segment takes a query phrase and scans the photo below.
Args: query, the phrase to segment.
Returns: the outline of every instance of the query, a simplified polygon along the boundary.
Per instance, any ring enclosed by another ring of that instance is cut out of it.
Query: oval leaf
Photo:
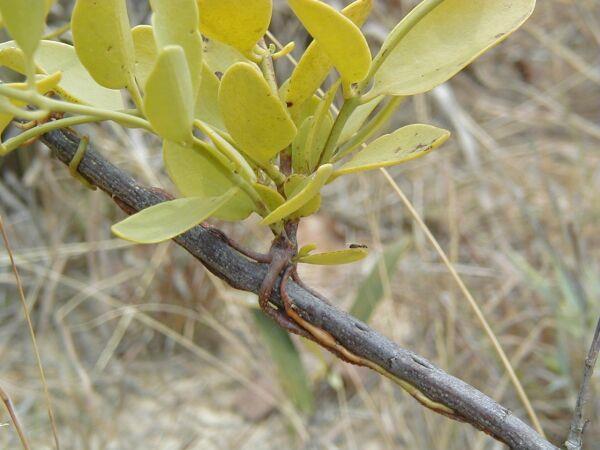
[[[321,189],[329,179],[333,172],[333,168],[331,164],[327,164],[320,167],[309,179],[305,186],[296,194],[262,220],[261,223],[265,225],[270,225],[283,219],[293,214],[318,195]]]
[[[402,128],[390,134],[382,136],[369,144],[348,162],[335,172],[335,176],[376,169],[382,167],[397,165],[422,156],[444,143],[451,136],[448,131],[428,125],[414,124]]]
[[[239,0],[198,0],[200,15],[200,31],[207,37],[221,42],[231,46],[246,54],[250,52],[266,32],[271,21],[272,9],[272,0],[245,0],[242,5]]]
[[[350,248],[352,249],[306,255],[299,258],[298,262],[307,264],[322,265],[337,265],[353,263],[366,257],[368,253],[367,249],[363,248]]]
[[[310,178],[300,174],[294,174],[288,178],[284,185],[284,192],[287,198],[291,198],[304,189],[311,180]],[[305,204],[295,212],[288,217],[291,219],[295,219],[312,215],[319,211],[322,202],[322,198],[321,194],[317,194]]]
[[[169,46],[160,51],[154,68],[148,78],[145,88],[144,111],[154,130],[165,139],[180,143],[189,141],[192,137],[192,131],[194,107],[194,99],[191,80],[183,48],[176,46]]]
[[[225,132],[226,128],[219,108],[218,95],[220,85],[220,81],[216,75],[212,72],[208,66],[204,63],[203,67],[202,78],[195,108],[195,118],[199,119],[220,130]]]
[[[260,162],[267,162],[288,146],[296,135],[296,128],[280,100],[272,91],[260,72],[253,65],[246,63],[237,63],[230,67],[222,78],[219,93],[219,103],[224,122],[229,132],[242,151],[252,158]]]
[[[317,41],[313,41],[306,50],[299,61],[290,78],[285,98],[285,100],[289,107],[303,103],[322,85],[333,66],[333,64],[327,53]],[[372,10],[373,0],[356,0],[341,11],[341,13],[359,27],[363,25]]]
[[[221,196],[230,190],[235,186],[228,176],[225,168],[210,156],[194,148],[184,147],[173,142],[165,141],[163,147],[163,156],[167,172],[181,193],[188,197],[200,197],[204,198]],[[250,215],[254,209],[254,204],[247,194],[238,190],[232,198],[216,212],[212,215],[218,219],[235,221],[244,219]]]
[[[184,49],[190,73],[194,93],[197,94],[200,84],[202,72],[203,49],[202,38],[199,31],[199,24],[198,7],[195,0],[150,0],[151,5],[154,12],[152,22],[157,45],[159,49],[172,45],[180,46]]]
[[[135,55],[125,0],[77,0],[73,10],[71,26],[75,48],[81,62],[86,68],[90,74],[100,85],[112,89],[127,88],[133,79]]]
[[[235,194],[233,190],[222,196],[207,198],[185,198],[169,201],[147,208],[112,226],[111,230],[117,237],[133,242],[146,244],[162,242],[173,238],[189,230],[209,218]]]
[[[350,116],[344,127],[339,139],[339,144],[342,144],[346,142],[357,132],[358,132],[370,115],[385,97],[381,96],[373,99],[357,107]]]
[[[21,0],[0,0],[0,11],[4,23],[10,34],[15,41],[28,58],[32,58],[36,50],[43,35],[45,26],[46,8],[47,6],[45,0],[28,0],[26,4]]]
[[[135,75],[138,82],[141,86],[145,86],[147,80],[155,65],[158,54],[158,50],[154,35],[154,32],[152,27],[148,25],[140,25],[132,28],[132,35],[135,51]]]
[[[381,51],[386,53],[386,59],[375,74],[373,90],[367,96],[372,97],[382,94],[400,96],[412,95],[428,91],[451,78],[482,53],[500,42],[523,24],[533,11],[536,0],[445,0],[419,20],[411,28],[412,22],[430,8],[431,0],[423,2],[407,15],[389,36],[393,36],[408,27],[408,31],[392,49],[389,43],[385,43]]]
[[[105,88],[96,83],[79,61],[74,48],[67,44],[51,41],[42,41],[35,55],[38,73],[45,74],[50,74],[60,71],[62,75],[61,81],[54,91],[66,101],[74,103],[88,104],[99,108],[113,110],[120,110],[124,108],[120,91]],[[21,50],[15,47],[15,43],[11,41],[0,45],[0,64],[22,74],[26,73],[24,56]]]
[[[371,54],[367,43],[359,28],[349,19],[330,6],[318,0],[288,0],[289,5],[305,27],[329,57],[343,79],[348,83],[355,83],[365,79],[369,71],[371,63]]]

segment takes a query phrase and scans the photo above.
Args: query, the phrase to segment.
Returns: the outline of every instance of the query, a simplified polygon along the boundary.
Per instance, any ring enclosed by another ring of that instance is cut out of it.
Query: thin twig
[[[35,355],[38,368],[44,391],[47,409],[53,435],[56,450],[60,450],[60,447],[56,423],[52,407],[52,403],[38,346],[34,329],[29,312],[21,280],[9,242],[3,221],[2,216],[0,216],[0,230],[11,264],[18,290],[28,327]]]
[[[591,381],[600,350],[600,318],[597,323],[593,339],[587,356],[585,362],[582,384],[579,392],[573,417],[571,424],[568,438],[565,445],[568,450],[581,450],[583,445],[583,435],[586,427],[589,421],[584,418],[584,409],[586,404],[589,399]]]
[[[21,442],[22,446],[24,450],[30,450],[30,447],[20,421],[17,415],[16,411],[14,407],[11,399],[2,387],[0,387],[0,397],[13,423],[15,429]]]

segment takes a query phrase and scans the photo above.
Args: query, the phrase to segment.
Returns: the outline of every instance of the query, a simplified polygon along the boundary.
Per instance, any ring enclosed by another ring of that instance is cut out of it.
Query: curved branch
[[[337,343],[357,357],[383,369],[399,381],[413,386],[423,394],[427,401],[415,396],[421,403],[437,412],[468,423],[515,449],[557,449],[506,408],[465,382],[448,374],[418,355],[399,346],[348,314],[323,301],[309,290],[290,280],[285,290],[295,306],[296,312],[307,323],[330,334]],[[227,238],[219,231],[206,226],[198,226],[174,240],[202,263],[210,271],[233,287],[241,290],[257,293],[267,272],[267,265],[249,260],[229,245]],[[110,163],[90,146],[79,166],[79,171],[89,182],[106,192],[128,215],[169,199],[170,195],[164,191],[139,185],[130,175]],[[59,160],[68,165],[77,151],[80,138],[66,130],[58,130],[44,135],[41,139]],[[271,302],[279,306],[284,306],[278,289],[274,289]]]

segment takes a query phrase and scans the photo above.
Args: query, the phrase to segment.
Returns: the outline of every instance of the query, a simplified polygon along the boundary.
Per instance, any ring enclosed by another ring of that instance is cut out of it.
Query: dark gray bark
[[[351,352],[378,365],[396,377],[409,383],[417,388],[430,399],[446,406],[454,411],[453,418],[470,424],[515,449],[553,449],[557,448],[508,410],[469,384],[446,373],[415,353],[402,348],[345,312],[327,304],[299,285],[290,281],[287,286],[287,292],[302,318],[333,336],[340,344]],[[254,262],[245,257],[228,245],[222,235],[209,227],[198,226],[174,240],[200,261],[210,271],[233,287],[242,290],[257,293],[267,270],[267,265]],[[89,182],[105,192],[125,211],[130,214],[169,199],[169,195],[163,191],[139,185],[131,176],[110,163],[90,146],[79,166],[79,171]],[[42,136],[42,140],[59,160],[66,164],[70,162],[78,148],[79,138],[65,129]],[[276,293],[270,301],[279,306],[283,304]]]

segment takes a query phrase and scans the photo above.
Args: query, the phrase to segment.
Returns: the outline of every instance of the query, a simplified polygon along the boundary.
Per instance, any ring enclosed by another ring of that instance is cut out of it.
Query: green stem
[[[344,128],[348,120],[357,107],[362,103],[360,97],[351,97],[353,98],[346,99],[337,117],[327,140],[318,165],[329,162],[333,156],[338,142]]]
[[[69,22],[45,35],[42,39],[45,40],[51,40],[56,38],[60,36],[66,32],[71,28],[71,26],[70,22]]]
[[[389,120],[398,107],[406,97],[393,97],[384,107],[377,112],[375,116],[354,135],[348,142],[344,144],[334,156],[332,160],[335,163],[343,158],[365,142],[384,126]]]
[[[361,94],[368,85],[376,73],[390,55],[393,50],[406,35],[429,13],[435,8],[441,4],[444,0],[424,0],[409,13],[391,32],[387,37],[386,41],[373,61],[368,76],[359,84],[358,91]]]
[[[27,130],[3,143],[2,147],[0,147],[0,157],[14,150],[27,142],[53,130],[69,127],[82,124],[96,122],[100,120],[94,116],[75,116],[48,122]]]
[[[128,83],[127,89],[131,96],[132,100],[134,104],[138,110],[143,111],[143,101],[140,89],[135,78],[133,74],[130,74],[130,79]]]
[[[130,114],[124,112],[107,110],[97,108],[90,106],[61,101],[45,97],[34,91],[22,91],[0,83],[0,95],[11,98],[23,101],[44,110],[69,113],[75,115],[85,115],[94,116],[102,120],[111,120],[124,125],[137,128],[142,128],[152,132],[152,128],[148,121]]]

